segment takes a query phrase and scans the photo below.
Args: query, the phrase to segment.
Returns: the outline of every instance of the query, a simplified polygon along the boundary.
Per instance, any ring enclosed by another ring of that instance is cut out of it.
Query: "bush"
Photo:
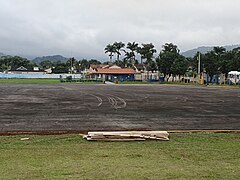
[[[67,82],[71,82],[72,80],[72,76],[67,76],[66,79]]]

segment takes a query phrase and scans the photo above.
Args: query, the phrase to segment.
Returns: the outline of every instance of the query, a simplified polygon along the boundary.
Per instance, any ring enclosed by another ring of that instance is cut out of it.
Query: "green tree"
[[[23,66],[27,68],[31,68],[36,65],[32,63],[32,62],[25,58],[18,56],[13,56],[15,57],[9,56],[2,56],[0,59],[0,67],[1,71],[3,71],[11,68]]]
[[[162,46],[163,48],[163,49],[160,53],[160,54],[156,61],[157,61],[158,68],[161,73],[163,73],[164,77],[165,78],[168,74],[168,76],[173,75],[174,77],[177,75],[184,75],[186,72],[188,68],[188,62],[185,57],[179,54],[180,52],[180,51],[177,47],[177,46],[171,43],[166,43]]]
[[[43,69],[52,68],[54,64],[49,60],[45,60],[45,61],[40,62],[40,64],[39,64]]]
[[[125,67],[132,67],[134,63],[134,53],[132,52],[127,52],[126,51],[125,56],[123,60],[123,63]]]
[[[113,63],[116,65],[123,68],[124,67],[125,67],[124,61],[118,60],[117,60]]]
[[[136,53],[138,50],[138,43],[134,42],[133,43],[129,42],[128,41],[126,48],[130,50],[130,52],[126,52],[127,55],[124,56],[127,56],[129,60],[130,60],[132,65],[134,65],[136,61],[135,51]]]
[[[137,52],[140,56],[140,63],[143,64],[143,61],[145,53],[143,48],[142,47],[138,47],[137,50]]]
[[[154,52],[155,53],[157,52],[156,49],[154,49],[154,45],[152,43],[148,43],[146,44],[142,44],[143,59],[146,59],[146,62],[151,62],[153,59]]]
[[[222,56],[219,62],[219,71],[225,75],[226,78],[227,76],[229,71],[230,72],[232,69],[232,63],[234,60],[235,56],[235,52],[233,51],[227,51],[229,52],[225,52]]]
[[[164,52],[161,52],[159,56],[156,60],[157,61],[158,69],[162,74],[163,72],[164,79],[167,75],[171,75],[172,71],[172,69],[171,68],[174,62],[178,55],[175,53],[164,51],[166,52],[162,51]]]
[[[155,61],[152,60],[148,62],[147,67],[147,71],[152,71],[152,72],[157,70],[157,65]]]
[[[11,64],[10,58],[9,58],[6,56],[1,56],[0,59],[0,71],[2,71],[2,72],[9,69],[10,68],[10,64]]]
[[[226,51],[227,50],[223,47],[217,46],[213,48],[213,52],[217,55],[219,56],[224,54]]]
[[[66,63],[66,65],[71,73],[73,73],[75,69],[76,70],[78,66],[78,61],[73,57],[72,57],[68,59]]]
[[[109,44],[105,47],[104,51],[105,49],[105,53],[109,53],[110,63],[112,63],[112,58],[114,54],[115,52],[116,54],[116,49],[114,45]]]
[[[126,45],[122,42],[116,42],[113,44],[115,51],[115,53],[117,54],[117,58],[118,62],[121,55],[121,51],[126,51],[123,49],[125,46]]]
[[[208,76],[209,75],[210,77],[210,82],[212,82],[213,76],[217,74],[218,72],[219,66],[219,62],[217,56],[214,51],[210,51],[212,52],[209,52],[201,56],[201,61],[203,64],[205,70]]]
[[[162,46],[163,48],[163,52],[170,52],[175,54],[179,54],[180,50],[178,49],[177,45],[175,45],[172,43],[166,43]]]
[[[56,74],[64,73],[68,73],[69,72],[69,68],[66,63],[64,63],[59,61],[55,63],[54,66],[53,71],[52,72]]]
[[[84,59],[83,59],[79,61],[79,67],[80,71],[82,71],[89,68],[89,64],[90,65],[88,60]]]
[[[179,54],[178,54],[171,67],[171,72],[173,75],[173,77],[176,77],[178,74],[178,76],[183,75],[185,74],[188,68],[188,62],[185,57]]]
[[[240,51],[232,51],[232,57],[228,64],[228,72],[231,71],[240,71]]]
[[[89,59],[89,64],[101,64],[101,62],[95,59],[91,59],[90,61]]]
[[[152,43],[145,43],[147,44],[142,44],[142,47],[139,47],[137,52],[140,54],[141,58],[141,64],[144,58],[146,60],[145,63],[147,66],[147,70],[152,71],[157,69],[156,63],[153,60],[154,56],[154,52],[155,53],[157,52]]]
[[[21,66],[28,67],[33,67],[34,65],[34,64],[30,62],[30,61],[25,58],[23,58],[19,56],[13,56],[15,57],[10,57],[11,65],[13,67],[17,67]]]
[[[201,61],[208,76],[209,74],[210,78],[210,82],[212,82],[213,76],[216,75],[221,72],[222,73],[226,73],[227,67],[228,62],[225,59],[226,53],[226,49],[222,47],[216,46],[218,47],[214,47],[213,50],[207,53],[201,57]]]

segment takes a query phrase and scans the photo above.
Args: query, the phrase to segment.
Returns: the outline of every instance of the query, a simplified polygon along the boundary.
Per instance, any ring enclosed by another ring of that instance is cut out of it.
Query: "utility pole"
[[[198,58],[197,56],[198,64],[198,75],[199,83],[201,83],[201,63],[200,52],[198,52]]]
[[[72,63],[73,59],[71,56],[71,74],[73,74],[73,61]]]
[[[200,69],[201,65],[200,54],[200,52],[198,52],[198,74],[202,73],[200,71],[201,67]]]

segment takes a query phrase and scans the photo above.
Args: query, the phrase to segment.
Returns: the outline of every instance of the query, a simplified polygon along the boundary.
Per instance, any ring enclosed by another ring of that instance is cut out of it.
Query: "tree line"
[[[47,69],[50,68],[52,69],[52,73],[78,73],[82,73],[80,72],[88,68],[89,68],[90,64],[101,64],[101,62],[97,60],[93,59],[89,60],[85,59],[80,60],[76,60],[74,57],[70,58],[65,62],[57,61],[58,62],[53,62],[49,60],[47,60],[43,61],[38,64],[34,63],[31,61],[25,58],[18,56],[1,56],[0,59],[0,72],[8,71],[9,70],[13,68],[17,68],[21,66],[22,66],[28,69],[32,69],[34,67],[39,67],[43,69]]]
[[[166,43],[162,45],[162,49],[158,52],[157,51],[152,43],[139,44],[135,42],[128,42],[126,45],[122,42],[114,42],[113,44],[109,44],[105,47],[104,51],[109,57],[109,61],[104,62],[104,64],[115,64],[122,67],[133,67],[139,64],[144,64],[148,71],[158,71],[163,74],[164,77],[168,77],[172,75],[173,77],[183,75],[192,76],[197,74],[198,64],[198,58],[200,54],[201,60],[201,72],[207,73],[210,77],[210,78],[217,74],[221,73],[227,75],[229,71],[240,71],[240,47],[234,49],[229,51],[222,47],[214,47],[212,51],[204,54],[198,53],[192,58],[187,58],[180,54],[180,51],[176,44],[170,43]],[[51,68],[53,73],[79,73],[84,70],[89,68],[90,64],[101,64],[102,62],[94,59],[88,60],[87,59],[77,60],[73,57],[74,58],[70,58],[65,62],[54,62],[47,60],[42,62],[38,65],[27,59],[19,56],[0,56],[0,71],[2,72],[8,70],[13,67],[18,67],[22,66],[27,67],[31,67],[38,66],[44,69]],[[112,60],[115,55],[115,61]]]
[[[236,48],[227,52],[225,48],[218,46],[213,48],[213,50],[205,54],[197,53],[193,58],[189,57],[185,57],[179,53],[180,51],[176,44],[170,43],[165,43],[158,54],[157,51],[152,43],[144,43],[140,45],[135,42],[128,42],[126,45],[122,42],[114,42],[113,44],[109,44],[105,47],[104,51],[109,57],[111,63],[117,64],[123,67],[132,67],[137,64],[141,63],[146,65],[148,71],[158,71],[163,74],[164,77],[173,75],[173,77],[182,75],[186,75],[192,76],[197,74],[198,64],[198,58],[200,55],[201,61],[201,72],[207,73],[211,78],[217,74],[223,74],[227,75],[229,71],[240,71],[240,47]],[[117,56],[115,62],[112,62],[113,56]],[[136,59],[138,54],[140,61]],[[123,56],[122,60],[118,57]]]

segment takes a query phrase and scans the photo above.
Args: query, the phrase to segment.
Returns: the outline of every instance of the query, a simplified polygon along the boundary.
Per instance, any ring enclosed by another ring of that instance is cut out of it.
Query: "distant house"
[[[102,68],[107,68],[111,65],[101,64],[90,64],[89,71],[90,72],[95,72],[97,69]]]
[[[131,81],[135,80],[134,74],[135,76],[136,72],[134,69],[130,68],[122,68],[116,65],[102,65],[96,66],[90,65],[90,69],[89,70],[91,78],[96,79],[101,79],[105,81]]]
[[[135,80],[142,81],[158,81],[159,79],[159,75],[158,71],[153,71],[155,72],[149,71],[147,71],[147,66],[144,64],[136,64],[135,63],[134,68],[137,73],[135,75]]]
[[[52,72],[52,68],[48,68],[44,70],[47,74],[51,74]]]
[[[8,73],[17,74],[42,74],[40,75],[45,74],[47,73],[43,70],[42,70],[38,67],[27,67],[22,66],[18,67],[12,67],[8,72]]]
[[[228,80],[229,78],[229,83],[232,84],[240,84],[240,72],[236,71],[231,71],[228,73],[229,77]]]
[[[147,71],[147,68],[145,64],[136,64],[135,63],[134,68],[136,72],[141,72],[142,73]]]

